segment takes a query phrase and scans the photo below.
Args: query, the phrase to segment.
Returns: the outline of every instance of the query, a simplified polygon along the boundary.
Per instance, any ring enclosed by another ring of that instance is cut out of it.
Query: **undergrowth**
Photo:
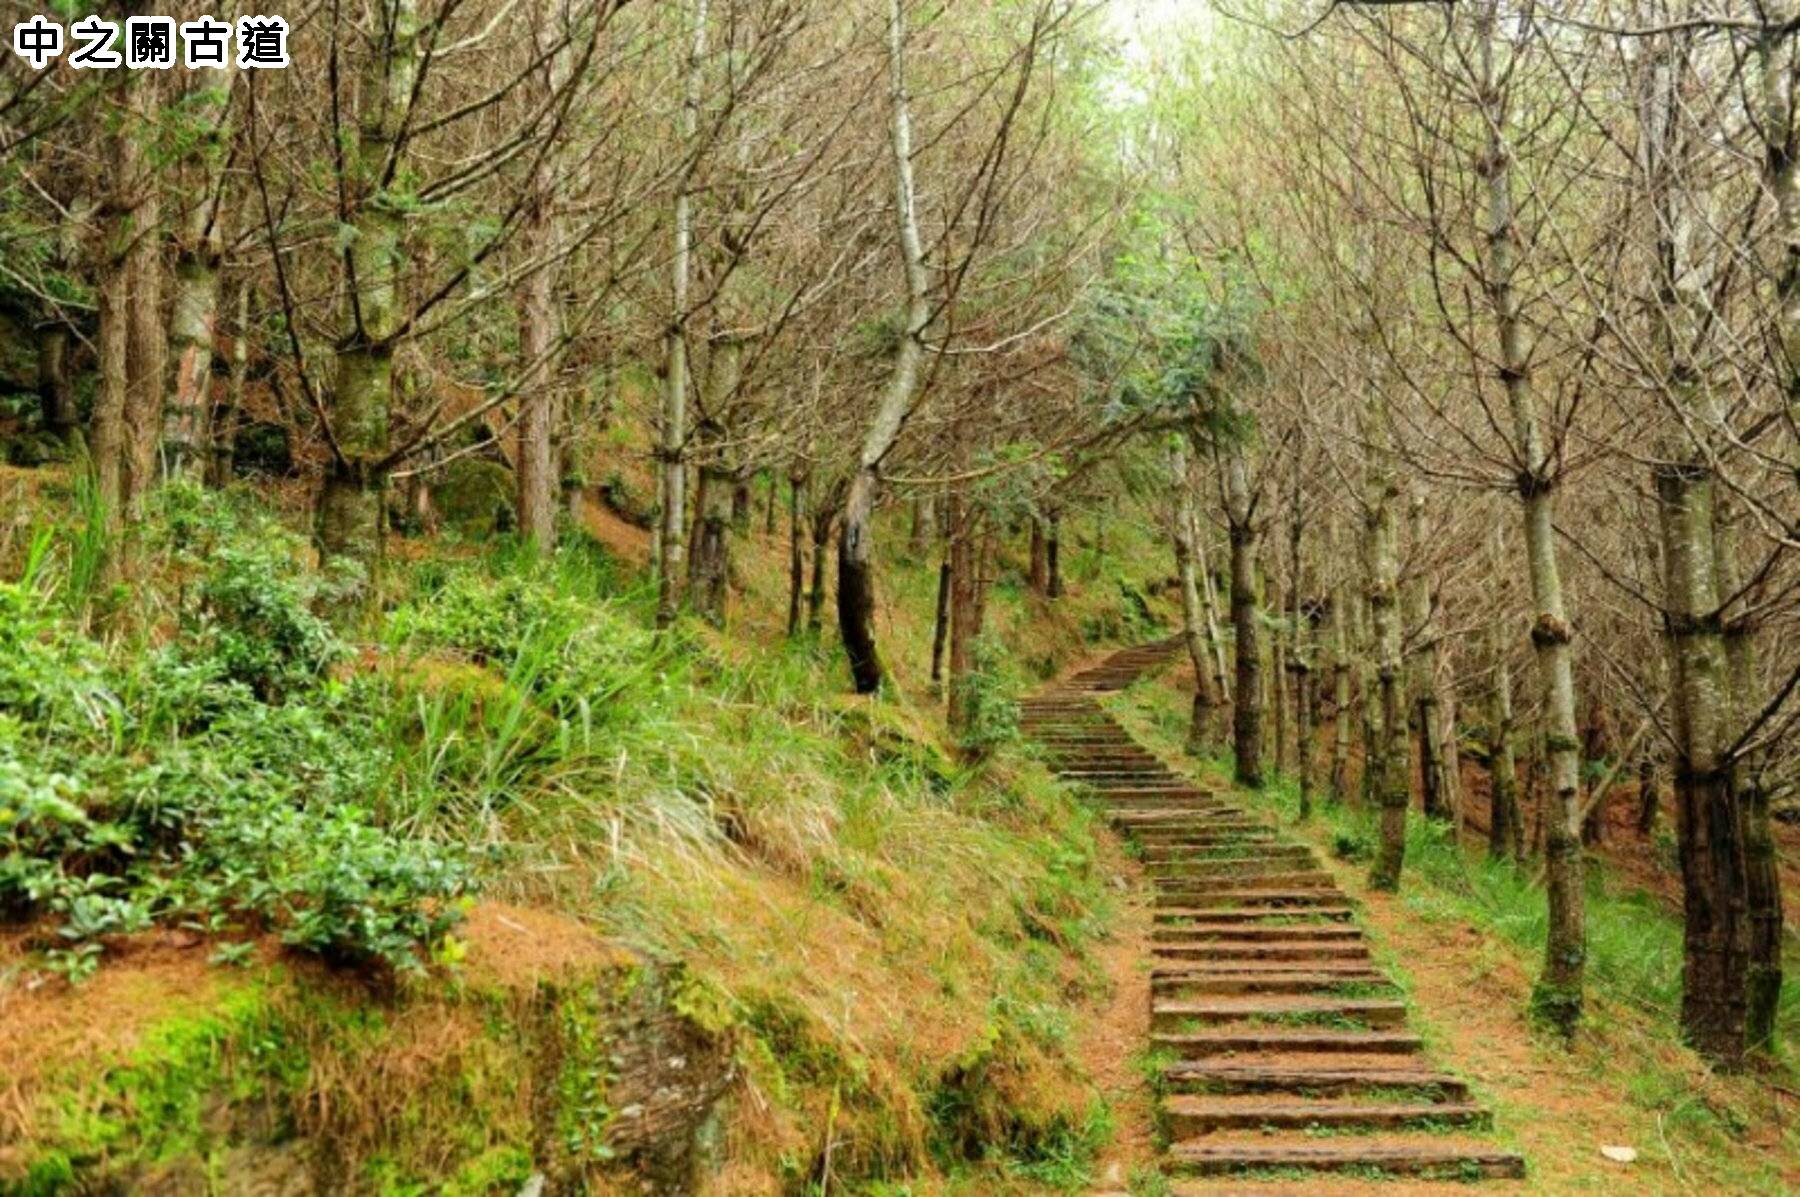
[[[416,972],[461,958],[456,922],[474,896],[541,908],[657,955],[686,961],[714,990],[750,1096],[738,1104],[743,1163],[796,1192],[818,1185],[896,1192],[929,1175],[980,1191],[1083,1188],[1112,1116],[1075,1064],[1071,1006],[1105,992],[1087,945],[1108,933],[1113,911],[1094,814],[1060,787],[1017,737],[1017,696],[1104,634],[1130,566],[1067,536],[1070,597],[1052,608],[1006,575],[994,589],[991,635],[978,642],[969,729],[952,741],[921,675],[930,641],[930,563],[889,556],[881,585],[896,601],[884,629],[897,683],[882,701],[846,695],[836,644],[779,637],[757,621],[782,608],[783,554],[744,543],[734,618],[723,632],[687,619],[660,630],[641,580],[579,534],[542,561],[508,543],[402,556],[381,580],[379,610],[355,627],[320,618],[362,581],[311,569],[305,544],[251,494],[173,487],[160,494],[123,586],[106,586],[104,552],[78,516],[38,536],[17,581],[0,589],[0,918],[41,930],[26,966],[85,977],[101,964],[104,948],[148,927],[180,927],[210,937],[219,962],[252,964],[265,936],[336,963]],[[524,1146],[498,1140],[483,1148],[516,1173]],[[406,1001],[427,1000],[443,974],[401,990]]]

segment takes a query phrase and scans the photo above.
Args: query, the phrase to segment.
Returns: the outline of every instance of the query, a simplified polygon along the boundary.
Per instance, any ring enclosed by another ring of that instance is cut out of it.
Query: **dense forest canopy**
[[[1110,521],[1147,531],[1147,578],[1096,642],[1169,618],[1192,682],[1187,747],[1228,757],[1238,785],[1376,812],[1370,885],[1401,890],[1418,819],[1472,833],[1528,888],[1543,939],[1531,1015],[1564,1039],[1578,1036],[1592,983],[1588,863],[1621,834],[1655,838],[1682,911],[1680,1035],[1722,1072],[1766,1065],[1794,1008],[1784,981],[1783,835],[1800,817],[1800,16],[1786,0],[1307,0],[1222,4],[884,0],[305,0],[285,12],[290,66],[88,70],[8,52],[0,69],[0,425],[16,497],[0,548],[0,917],[61,928],[40,963],[77,980],[93,974],[109,935],[246,919],[325,959],[407,972],[454,964],[454,929],[488,874],[534,876],[518,893],[558,893],[567,844],[663,837],[797,858],[842,817],[824,800],[776,828],[751,813],[558,815],[540,836],[512,824],[524,793],[587,794],[676,708],[644,680],[735,634],[820,652],[834,688],[940,715],[964,765],[986,762],[1017,719],[998,681],[1033,652],[1030,632],[993,614],[1013,583],[1054,614],[1077,551],[1098,572]],[[411,653],[501,673],[524,700],[507,722],[473,681],[457,701],[482,729],[434,742],[431,707],[389,666]],[[152,15],[144,4],[60,0],[43,14],[61,24]],[[511,573],[481,582],[454,561],[499,546]],[[9,30],[38,12],[3,0]]]

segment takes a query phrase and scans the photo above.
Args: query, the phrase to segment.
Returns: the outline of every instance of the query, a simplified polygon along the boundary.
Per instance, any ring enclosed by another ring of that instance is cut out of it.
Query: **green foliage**
[[[48,966],[78,980],[96,967],[106,937],[166,923],[212,931],[272,932],[290,946],[336,959],[413,969],[456,922],[473,874],[462,853],[426,842],[398,839],[375,824],[362,804],[386,762],[384,747],[373,737],[380,694],[369,682],[339,683],[324,673],[347,649],[308,608],[326,586],[291,562],[292,540],[267,520],[193,490],[165,495],[162,546],[188,584],[175,600],[177,635],[166,643],[102,646],[48,604],[41,574],[0,586],[0,916],[53,919],[59,945],[45,954]]]
[[[226,679],[246,685],[264,698],[275,698],[288,689],[312,684],[349,651],[314,609],[345,597],[354,587],[351,578],[308,571],[300,562],[301,541],[266,514],[189,484],[176,484],[160,490],[151,525],[159,530],[163,545],[178,570],[199,572],[192,600],[181,607],[184,653],[194,659],[215,661]]]
[[[961,701],[965,704],[966,722],[961,732],[960,745],[967,751],[980,754],[1017,739],[1020,715],[1015,686],[1002,667],[1009,658],[1008,650],[995,636],[983,635],[972,643],[972,669],[961,682]]]

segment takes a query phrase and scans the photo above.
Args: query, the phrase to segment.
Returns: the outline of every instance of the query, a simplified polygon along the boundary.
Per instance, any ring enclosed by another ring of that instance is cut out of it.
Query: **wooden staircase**
[[[1182,776],[1144,748],[1098,703],[1096,695],[1121,689],[1172,655],[1180,641],[1170,640],[1125,650],[1027,699],[1021,708],[1024,732],[1044,746],[1058,775],[1093,792],[1117,828],[1137,844],[1155,889],[1151,958],[1151,1043],[1165,1058],[1160,1117],[1170,1141],[1162,1163],[1170,1175],[1234,1180],[1293,1179],[1301,1192],[1325,1192],[1316,1177],[1329,1173],[1474,1179],[1524,1176],[1524,1159],[1469,1132],[1489,1125],[1489,1112],[1472,1100],[1466,1082],[1427,1063],[1418,1037],[1406,1031],[1407,1007],[1387,977],[1371,961],[1352,903],[1304,845],[1288,839],[1217,787]]]

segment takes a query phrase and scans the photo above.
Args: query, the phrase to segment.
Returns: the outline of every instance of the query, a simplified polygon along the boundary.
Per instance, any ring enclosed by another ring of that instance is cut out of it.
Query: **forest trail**
[[[1351,902],[1307,848],[1227,798],[1219,787],[1183,777],[1138,743],[1096,700],[1096,694],[1119,690],[1174,653],[1178,640],[1126,649],[1045,689],[1022,704],[1025,733],[1046,747],[1057,775],[1099,794],[1114,826],[1137,845],[1155,889],[1151,976],[1151,1049],[1163,1063],[1160,1118],[1170,1142],[1161,1164],[1169,1174],[1193,1177],[1295,1179],[1322,1172],[1473,1179],[1523,1176],[1524,1158],[1467,1133],[1489,1125],[1489,1112],[1471,1099],[1466,1081],[1433,1068],[1406,1026],[1407,1008],[1388,978],[1373,965]]]

